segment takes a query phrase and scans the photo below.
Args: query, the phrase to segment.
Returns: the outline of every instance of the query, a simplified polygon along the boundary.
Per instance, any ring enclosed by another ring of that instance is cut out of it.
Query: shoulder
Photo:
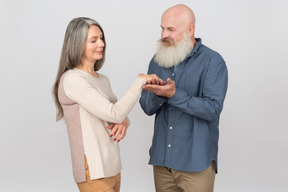
[[[62,75],[61,79],[62,78],[64,89],[70,88],[74,88],[80,86],[82,86],[88,83],[89,82],[87,77],[86,77],[84,73],[81,73],[81,71],[73,69],[67,71]]]
[[[67,71],[63,74],[63,75],[62,77],[64,81],[68,81],[77,79],[82,78],[84,78],[84,76],[81,72],[77,70],[72,69]]]
[[[200,50],[200,53],[204,55],[204,56],[209,58],[213,61],[217,63],[225,62],[222,56],[221,55],[221,54],[214,50],[210,48],[205,45],[201,44],[203,45],[201,46],[199,52]]]
[[[205,45],[201,44],[201,45],[199,48],[198,53],[196,53],[201,60],[206,62],[203,63],[207,64],[204,66],[208,67],[205,69],[209,69],[211,70],[215,69],[216,70],[220,69],[227,70],[226,62],[225,61],[221,55],[216,51],[210,48]]]

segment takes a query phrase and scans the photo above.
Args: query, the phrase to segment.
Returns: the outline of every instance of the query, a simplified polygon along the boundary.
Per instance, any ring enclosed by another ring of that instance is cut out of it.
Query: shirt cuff
[[[170,104],[174,104],[180,101],[182,101],[183,97],[187,94],[186,92],[182,90],[176,89],[176,92],[175,93],[171,98],[167,99],[167,102]]]

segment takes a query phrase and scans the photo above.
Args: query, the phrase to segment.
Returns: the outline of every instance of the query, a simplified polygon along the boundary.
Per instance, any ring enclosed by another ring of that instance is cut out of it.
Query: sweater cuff
[[[141,84],[141,88],[142,90],[142,86],[146,84],[146,79],[139,77],[138,76],[134,83],[138,85],[139,84]]]

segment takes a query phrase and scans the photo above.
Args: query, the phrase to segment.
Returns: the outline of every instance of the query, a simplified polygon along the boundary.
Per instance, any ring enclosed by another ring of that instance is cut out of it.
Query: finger
[[[126,131],[123,129],[121,132],[121,134],[118,139],[117,141],[120,142],[123,138],[124,140],[124,138],[126,135]]]
[[[158,83],[156,84],[161,85],[162,85],[162,80],[160,79],[158,79]]]
[[[109,129],[113,128],[115,124],[111,124],[107,126],[107,129]]]
[[[118,126],[114,126],[114,128],[112,130],[110,134],[110,138],[111,137],[114,135],[118,128]]]
[[[161,89],[162,86],[155,84],[148,84],[144,86],[146,87],[145,88],[157,89]]]
[[[116,140],[119,136],[121,134],[121,130],[122,129],[118,128],[114,138],[113,140],[116,141]]]
[[[156,79],[154,78],[151,79],[151,84],[156,84]]]
[[[151,91],[153,88],[150,86],[153,84],[147,84],[143,86],[142,85],[142,89],[147,91]]]
[[[167,78],[167,83],[169,84],[173,84],[175,82],[169,78]]]
[[[166,82],[161,79],[161,85],[166,85]]]
[[[154,84],[159,85],[159,79],[157,78],[152,79],[154,80]]]

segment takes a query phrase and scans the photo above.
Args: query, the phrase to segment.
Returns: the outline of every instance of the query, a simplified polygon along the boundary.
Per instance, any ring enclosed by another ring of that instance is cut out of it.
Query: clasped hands
[[[115,136],[114,137],[113,140],[119,142],[126,137],[127,133],[127,130],[130,124],[130,122],[128,118],[126,117],[122,123],[113,123],[107,126],[107,129],[111,129],[110,136],[111,137]]]
[[[149,75],[140,74],[139,77],[146,79],[146,84],[141,88],[144,90],[152,92],[157,95],[160,96],[170,98],[174,95],[176,91],[175,82],[169,78],[167,78],[167,82],[164,81],[156,75],[154,74],[147,74]]]

